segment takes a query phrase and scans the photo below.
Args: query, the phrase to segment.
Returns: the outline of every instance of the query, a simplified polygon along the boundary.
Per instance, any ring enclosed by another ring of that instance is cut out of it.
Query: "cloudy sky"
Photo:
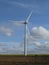
[[[23,54],[24,50],[23,48],[25,47],[23,47],[24,41],[24,25],[19,24],[16,22],[21,22],[22,20],[22,22],[26,20],[31,11],[32,11],[32,14],[29,20],[27,32],[28,36],[27,37],[28,45],[27,50],[28,48],[28,53],[37,54],[49,54],[49,0],[0,0],[0,54],[11,54],[9,53],[16,54]]]

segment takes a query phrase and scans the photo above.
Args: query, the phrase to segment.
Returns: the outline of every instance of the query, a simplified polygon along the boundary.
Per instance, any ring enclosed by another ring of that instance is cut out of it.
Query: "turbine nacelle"
[[[25,21],[24,24],[28,24],[29,23]]]

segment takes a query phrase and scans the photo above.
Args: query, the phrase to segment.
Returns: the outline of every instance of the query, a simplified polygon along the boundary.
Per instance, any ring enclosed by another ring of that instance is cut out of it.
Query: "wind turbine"
[[[16,23],[15,22],[16,26],[18,24],[19,25],[24,24],[24,55],[27,56],[27,29],[30,17],[31,17],[33,11],[31,11],[29,15],[25,21],[15,21]]]

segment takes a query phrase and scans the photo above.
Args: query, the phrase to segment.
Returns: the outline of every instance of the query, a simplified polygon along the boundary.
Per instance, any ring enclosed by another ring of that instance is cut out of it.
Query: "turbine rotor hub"
[[[24,24],[27,24],[27,22],[24,22]]]

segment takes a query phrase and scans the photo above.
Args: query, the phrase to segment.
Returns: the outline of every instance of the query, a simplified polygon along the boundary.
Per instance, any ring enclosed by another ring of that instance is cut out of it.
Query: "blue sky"
[[[15,24],[19,21],[25,21],[30,13],[32,10],[33,12],[29,20],[28,29],[29,29],[28,34],[29,32],[28,36],[27,40],[28,38],[28,53],[49,53],[48,49],[49,51],[49,0],[0,0],[0,53],[3,53],[1,54],[6,53],[14,53],[19,54],[17,53],[23,53],[23,46],[24,32],[24,26],[22,25],[17,25]],[[18,51],[19,49],[19,52]]]

